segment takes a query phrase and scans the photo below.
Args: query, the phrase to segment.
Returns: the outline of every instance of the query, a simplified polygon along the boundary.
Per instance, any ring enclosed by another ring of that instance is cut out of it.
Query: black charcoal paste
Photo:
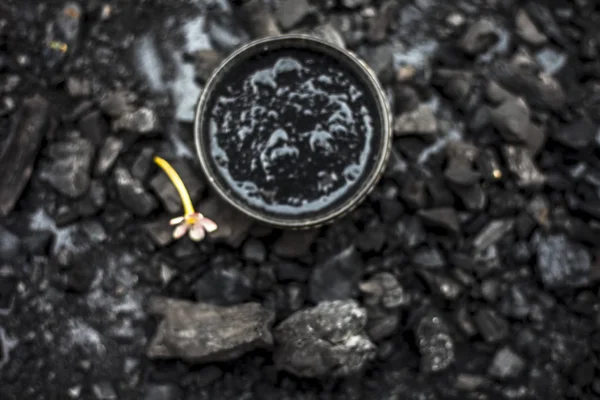
[[[279,49],[244,61],[227,72],[211,96],[204,131],[208,136],[212,168],[222,182],[233,190],[232,194],[255,209],[281,215],[308,215],[333,207],[347,199],[368,177],[381,141],[379,115],[370,93],[356,76],[332,57],[311,51],[298,49]]]

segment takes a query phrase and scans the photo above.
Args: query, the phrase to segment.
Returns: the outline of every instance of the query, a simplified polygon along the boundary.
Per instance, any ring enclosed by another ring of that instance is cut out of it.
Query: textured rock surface
[[[316,307],[298,312],[289,317],[276,327],[274,333],[277,344],[277,348],[274,357],[277,367],[299,376],[314,377],[327,375],[342,376],[357,372],[363,368],[375,355],[375,347],[369,340],[364,331],[367,316],[365,310],[360,308],[355,301],[336,301],[319,303]]]
[[[150,313],[160,315],[163,319],[159,325],[157,331],[148,348],[148,356],[152,358],[179,358],[192,363],[205,363],[211,361],[221,361],[234,359],[253,349],[271,346],[273,341],[270,329],[274,319],[274,314],[255,303],[250,303],[228,307],[224,307],[181,300],[162,298],[153,298],[149,306]]]

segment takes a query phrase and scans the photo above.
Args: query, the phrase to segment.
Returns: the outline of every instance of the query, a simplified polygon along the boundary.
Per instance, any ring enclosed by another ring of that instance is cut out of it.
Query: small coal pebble
[[[570,287],[578,287],[587,286],[591,280],[591,259],[587,250],[580,245],[569,240],[565,235],[551,235],[544,237],[539,237],[537,241],[537,270],[544,285],[549,288]]]
[[[312,13],[312,8],[308,0],[282,0],[276,10],[275,15],[280,25],[284,30],[288,30],[299,23],[310,14]]]
[[[423,219],[425,225],[434,228],[440,228],[443,230],[450,232],[457,233],[460,231],[460,227],[458,219],[454,209],[450,208],[440,208],[436,209],[423,210],[419,212],[419,216]]]
[[[494,126],[500,133],[506,141],[513,142],[526,142],[528,130],[530,119],[530,111],[527,105],[522,98],[512,98],[491,111],[491,121]]]
[[[128,170],[122,167],[116,167],[113,174],[117,185],[117,192],[121,201],[130,211],[139,216],[148,216],[158,205],[154,197],[146,191],[146,190],[140,182],[132,177]]]
[[[586,148],[593,143],[595,135],[599,128],[589,119],[586,118],[581,120],[568,124],[562,126],[554,131],[552,138],[564,146],[572,149],[581,150]]]
[[[308,253],[313,242],[318,234],[318,229],[312,229],[310,230],[294,231],[288,230],[284,231],[278,239],[273,245],[273,252],[281,257],[292,258],[300,257]]]
[[[375,275],[368,280],[360,283],[360,289],[365,299],[365,303],[369,305],[381,305],[385,308],[392,309],[399,307],[408,305],[410,302],[409,295],[399,283],[395,276],[387,272],[382,272]]]
[[[212,268],[199,279],[193,286],[196,300],[221,305],[230,305],[242,303],[250,298],[252,290],[252,283],[250,279],[242,270],[235,268]]]
[[[476,55],[484,52],[497,42],[498,42],[499,38],[496,25],[494,21],[486,18],[483,18],[470,26],[462,38],[460,42],[461,49],[468,55]]]
[[[96,400],[116,400],[118,397],[115,390],[113,386],[110,382],[104,381],[106,382],[101,382],[92,386],[92,391]]]
[[[504,347],[497,351],[488,370],[489,375],[497,379],[504,380],[518,377],[525,368],[525,361],[509,347]]]
[[[180,399],[181,392],[177,386],[168,384],[153,384],[146,386],[144,392],[145,392],[143,400],[176,400]]]
[[[423,104],[413,111],[408,111],[395,118],[394,123],[394,133],[399,136],[406,135],[433,135],[437,134],[438,128],[437,120],[432,110],[429,106]]]
[[[361,257],[355,247],[351,246],[336,254],[321,264],[315,267],[310,278],[309,288],[310,298],[313,302],[318,303],[325,300],[333,300],[354,298],[358,293],[358,283],[363,272],[364,265]]]
[[[135,95],[131,93],[123,91],[117,91],[108,93],[103,96],[100,101],[100,108],[102,112],[109,116],[114,118],[118,118],[125,114],[131,113],[134,110],[131,104],[135,99]]]
[[[180,197],[177,190],[165,172],[160,169],[150,182],[150,186],[161,201],[166,210],[172,214],[183,214],[183,208]],[[179,159],[171,162],[172,167],[176,170],[187,189],[193,203],[196,203],[200,198],[200,196],[204,189],[204,183],[186,162]]]
[[[414,332],[418,347],[421,354],[421,371],[428,373],[438,372],[447,368],[455,362],[455,355],[454,344],[448,327],[438,311],[430,310],[420,317],[418,321]]]
[[[530,152],[526,148],[516,146],[508,145],[503,148],[504,156],[510,171],[517,176],[518,180],[517,182],[520,187],[533,187],[543,185],[546,181],[546,177],[533,162]]]
[[[20,251],[21,247],[21,242],[18,236],[17,236],[5,228],[0,224],[0,260],[7,262],[12,261],[16,258]]]
[[[105,141],[99,152],[94,170],[94,176],[101,176],[107,173],[112,167],[118,158],[120,153],[123,148],[124,144],[122,140],[113,136],[108,136]]]
[[[422,267],[428,269],[438,269],[444,267],[446,264],[444,256],[442,252],[438,248],[434,247],[422,247],[415,252],[412,258],[412,263],[417,266]]]
[[[474,317],[474,320],[477,326],[479,332],[486,342],[493,343],[497,342],[505,338],[509,333],[509,323],[492,309],[485,308],[477,311]]]
[[[159,129],[159,121],[156,112],[148,108],[142,107],[135,111],[126,113],[114,121],[112,127],[114,131],[127,131],[139,134],[147,134],[157,132]]]
[[[500,220],[491,221],[475,238],[473,242],[473,246],[479,251],[485,250],[486,249],[497,242],[510,232],[511,232],[514,226],[514,220],[510,219]]]
[[[538,29],[525,10],[523,8],[517,12],[515,21],[516,29],[517,27],[516,33],[522,40],[529,44],[534,46],[538,46],[542,45],[547,42],[547,37]]]
[[[54,161],[47,170],[42,171],[41,178],[46,181],[58,191],[66,196],[73,198],[79,197],[86,193],[90,185],[91,179],[91,166],[94,154],[94,149],[90,141],[82,138],[75,138],[68,141],[51,144],[47,149],[47,153]]]
[[[248,239],[244,244],[242,248],[242,253],[245,260],[260,263],[264,262],[266,260],[267,252],[266,248],[262,241],[255,239]]]

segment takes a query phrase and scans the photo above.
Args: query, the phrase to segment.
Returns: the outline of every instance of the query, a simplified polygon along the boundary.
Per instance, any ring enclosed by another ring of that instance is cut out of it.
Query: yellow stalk
[[[190,196],[185,185],[179,175],[171,165],[165,160],[160,157],[154,157],[154,161],[167,175],[173,184],[176,188],[178,192],[182,202],[184,210],[184,215],[190,215],[196,212],[195,211]]]

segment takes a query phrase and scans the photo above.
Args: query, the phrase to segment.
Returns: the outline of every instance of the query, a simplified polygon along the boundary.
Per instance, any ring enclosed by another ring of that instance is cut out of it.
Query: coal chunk
[[[498,42],[499,38],[496,25],[491,19],[484,18],[471,25],[462,38],[460,44],[461,49],[468,55],[476,55],[484,52],[496,43]]]
[[[135,95],[125,91],[116,91],[114,92],[110,92],[102,96],[99,105],[102,112],[107,115],[114,118],[118,118],[125,114],[131,113],[135,110],[131,104],[135,99]]]
[[[429,310],[419,317],[414,331],[415,339],[421,355],[420,367],[422,372],[427,373],[432,373],[444,370],[455,362],[455,353],[454,342],[450,334],[450,329],[438,311],[434,310]]]
[[[271,36],[275,36],[281,34],[274,17],[270,11],[264,0],[249,0],[243,2],[240,6],[235,7],[234,11],[236,18],[250,35],[252,38],[261,38]]]
[[[518,179],[517,184],[521,187],[535,187],[543,185],[546,181],[546,177],[538,168],[535,164],[528,149],[523,147],[509,145],[503,146],[503,153],[509,169]]]
[[[210,77],[218,66],[224,59],[224,56],[219,52],[215,50],[211,49],[203,49],[198,51],[193,54],[196,77],[198,79],[202,82],[208,81]]]
[[[537,270],[544,285],[548,288],[573,287],[582,287],[591,283],[591,259],[587,250],[583,247],[571,241],[564,235],[551,235],[544,237],[539,237],[537,243]]]
[[[102,176],[106,174],[112,167],[116,161],[120,154],[124,146],[124,142],[120,139],[113,136],[108,136],[105,141],[99,152],[96,162],[94,170],[94,176]]]
[[[566,95],[560,83],[550,76],[544,73],[537,74],[529,69],[503,61],[499,61],[492,67],[490,77],[509,91],[524,97],[528,104],[536,108],[548,109],[556,111],[561,111],[564,107],[567,100]]]
[[[388,309],[392,309],[403,306],[408,305],[410,301],[409,295],[400,284],[393,274],[386,272],[382,272],[373,276],[368,280],[360,283],[360,289],[365,299],[365,303],[369,305],[380,305]]]
[[[527,136],[530,121],[530,111],[525,101],[521,98],[512,98],[491,111],[491,121],[494,126],[506,141],[513,142],[526,142]]]
[[[198,208],[202,213],[216,222],[218,226],[218,230],[211,234],[212,239],[225,242],[231,246],[237,248],[242,244],[247,237],[252,225],[252,220],[239,212],[219,198],[215,196],[210,196],[203,200]]]
[[[213,268],[202,276],[193,286],[195,297],[197,301],[221,305],[230,305],[242,303],[248,300],[252,292],[252,283],[249,277],[240,269],[227,267],[225,268]]]
[[[147,386],[144,391],[145,392],[143,400],[175,400],[180,399],[181,392],[177,386],[168,384],[153,384]]]
[[[318,303],[325,300],[333,300],[353,298],[358,294],[358,283],[363,272],[364,267],[362,258],[354,246],[350,246],[339,253],[333,256],[320,265],[315,267],[310,278],[309,286],[310,298],[313,302]]]
[[[515,24],[517,29],[516,34],[524,41],[529,44],[534,46],[538,46],[542,45],[547,42],[547,38],[537,27],[529,16],[526,10],[522,9],[517,12],[515,20]]]
[[[432,110],[429,106],[422,104],[416,110],[406,112],[395,118],[394,123],[394,133],[399,136],[410,135],[420,135],[429,136],[436,135],[438,130],[438,125],[437,120]]]
[[[99,111],[92,111],[80,119],[78,125],[83,137],[91,142],[95,147],[100,145],[104,140],[107,134],[108,130],[108,126],[106,122]]]
[[[258,263],[262,263],[266,260],[267,256],[267,251],[266,247],[262,241],[255,239],[248,239],[244,244],[242,248],[242,253],[245,260],[254,262]]]
[[[523,371],[526,365],[524,359],[516,353],[509,347],[503,347],[497,351],[488,370],[489,375],[497,379],[504,380],[518,377]]]
[[[19,253],[21,246],[21,241],[18,236],[13,233],[1,225],[0,226],[0,260],[7,262],[11,261],[16,258]]]
[[[386,0],[381,5],[375,17],[370,20],[369,24],[369,28],[366,35],[367,39],[371,42],[376,43],[384,41],[386,37],[388,29],[397,14],[398,4],[395,0]]]
[[[475,238],[473,241],[473,245],[479,252],[486,249],[497,242],[506,235],[513,230],[514,224],[514,220],[510,219],[506,219],[504,220],[494,220],[487,224]]]
[[[358,372],[371,360],[375,357],[376,348],[368,338],[364,331],[367,321],[367,312],[354,301],[348,300],[322,302],[315,307],[294,313],[275,328],[274,333],[277,345],[274,357],[276,367],[302,377],[335,376],[343,376]]]
[[[150,194],[146,190],[140,182],[132,177],[128,170],[122,167],[116,167],[113,173],[117,186],[117,190],[120,201],[131,211],[138,216],[147,216],[158,206],[156,199]]]
[[[52,158],[53,162],[47,170],[42,171],[41,178],[46,181],[59,192],[71,198],[76,198],[81,196],[88,191],[91,181],[91,167],[95,150],[92,144],[89,140],[81,138],[73,138],[68,141],[56,143],[49,146],[46,153]]]
[[[444,256],[442,252],[436,247],[422,247],[413,253],[412,262],[414,265],[428,269],[437,269],[442,268],[446,264]]]
[[[275,15],[280,25],[284,30],[288,30],[299,23],[312,13],[313,10],[308,0],[282,0],[276,10]]]
[[[460,227],[457,215],[454,209],[448,207],[440,208],[419,211],[419,216],[422,218],[425,225],[434,228],[440,228],[445,231],[457,233],[460,231]]]
[[[274,313],[255,303],[249,303],[228,307],[212,305],[159,297],[151,300],[148,310],[153,314],[159,315],[164,318],[160,323],[147,351],[148,357],[156,359],[165,359],[176,358],[192,363],[203,363],[236,359],[248,351],[258,348],[270,347],[273,342],[271,327],[274,320]]]
[[[115,131],[127,131],[143,135],[157,132],[160,127],[158,116],[155,111],[146,107],[142,107],[134,111],[125,113],[117,119],[113,121],[112,128]]]
[[[274,244],[273,247],[273,252],[278,255],[283,257],[292,258],[300,257],[309,253],[312,245],[318,234],[318,229],[310,229],[312,230],[294,231],[284,231]]]
[[[8,137],[0,145],[0,169],[4,172],[0,173],[0,216],[6,216],[11,212],[20,197],[23,190],[28,183],[43,139],[51,125],[50,103],[38,94],[24,100]]]
[[[479,332],[486,342],[495,343],[505,338],[509,333],[509,323],[495,311],[489,308],[485,308],[477,311],[474,317],[474,320]]]
[[[570,148],[577,150],[581,150],[584,149],[592,144],[598,128],[590,119],[585,118],[562,126],[554,131],[551,136],[555,140],[564,146]]]
[[[150,186],[161,201],[166,210],[172,214],[183,214],[183,206],[177,190],[166,174],[161,170],[154,176],[150,182]],[[183,181],[194,204],[198,201],[205,187],[204,183],[186,162],[179,159],[170,162],[171,164]]]

